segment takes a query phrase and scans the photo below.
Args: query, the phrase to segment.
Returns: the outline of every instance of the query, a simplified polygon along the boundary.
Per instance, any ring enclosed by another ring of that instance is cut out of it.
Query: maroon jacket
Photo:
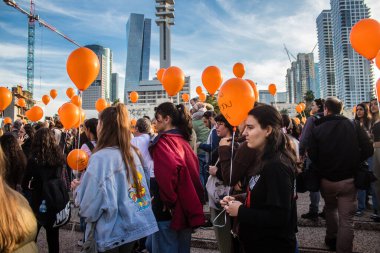
[[[172,221],[170,227],[174,230],[179,230],[198,227],[204,224],[205,220],[202,203],[204,193],[199,174],[199,165],[197,157],[194,153],[188,142],[181,135],[178,130],[171,130],[158,135],[152,145],[151,152],[154,163],[154,172],[159,189],[160,197],[164,204],[172,211]]]

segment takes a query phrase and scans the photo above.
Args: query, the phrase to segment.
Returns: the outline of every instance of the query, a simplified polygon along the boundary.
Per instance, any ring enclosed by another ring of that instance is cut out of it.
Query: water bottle
[[[47,211],[46,202],[47,201],[43,200],[39,208],[39,212],[42,213],[46,213]]]

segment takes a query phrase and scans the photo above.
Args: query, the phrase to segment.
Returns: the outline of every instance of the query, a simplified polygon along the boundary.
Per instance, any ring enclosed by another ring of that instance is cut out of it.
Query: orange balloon
[[[376,60],[375,58],[377,68],[380,70],[380,49],[376,57]]]
[[[81,47],[73,51],[68,58],[66,66],[68,75],[72,81],[80,91],[86,90],[96,78],[99,72],[100,66],[99,60],[96,54],[91,50],[85,47]]]
[[[302,102],[298,104],[302,107],[301,108],[303,112],[306,108],[306,104]]]
[[[245,72],[245,66],[241,63],[240,62],[236,63],[233,67],[233,72],[236,77],[241,78],[244,76]]]
[[[157,71],[156,75],[157,79],[162,83],[162,79],[163,75],[166,70],[165,68],[161,68]]]
[[[12,123],[12,119],[9,117],[5,117],[3,121],[4,125],[7,124],[11,124]]]
[[[75,95],[71,97],[71,102],[77,106],[80,107],[82,106],[82,98],[80,97],[81,96]]]
[[[366,18],[368,19],[363,19],[358,22],[352,27],[350,35],[350,40],[351,44],[355,51],[361,55],[369,60],[374,59],[378,53],[380,49],[380,23],[374,19]]]
[[[75,94],[75,90],[74,89],[70,87],[70,89],[69,87],[66,91],[66,94],[70,100]]]
[[[352,113],[355,114],[356,114],[356,107],[355,105],[352,109]]]
[[[277,88],[275,84],[270,84],[268,87],[268,89],[269,93],[273,96],[275,96],[276,92],[277,92]]]
[[[296,111],[299,113],[300,113],[304,110],[302,110],[302,107],[299,103],[296,107]]]
[[[80,149],[74,149],[68,154],[67,159],[67,163],[72,170],[82,171],[87,167],[88,163],[88,156],[86,152]]]
[[[11,91],[10,91],[5,87],[0,87],[0,111],[3,111],[8,107],[12,100],[12,95]]]
[[[248,82],[243,79],[239,78],[231,78],[224,83],[220,89],[218,96],[218,104],[221,112],[227,120],[232,126],[238,126],[242,121],[246,119],[249,111],[253,108],[255,100],[254,93],[252,88]]]
[[[189,94],[185,93],[183,94],[182,95],[182,99],[184,102],[188,102],[190,98]]]
[[[209,67],[205,68],[202,74],[202,82],[204,86],[210,95],[214,95],[215,93],[219,88],[223,81],[222,75],[220,70],[218,67],[214,66],[207,66]]]
[[[163,75],[162,79],[162,83],[164,88],[170,97],[171,96],[175,96],[182,88],[185,82],[185,75],[183,71],[179,68],[175,66],[170,66],[172,67],[167,68]]]
[[[103,110],[109,106],[107,102],[104,98],[100,98],[96,101],[95,106],[96,110],[99,112],[103,111]]]
[[[196,92],[199,96],[202,92],[203,94],[202,87],[201,86],[197,86],[196,88]]]
[[[37,106],[33,106],[31,109],[25,112],[25,116],[30,120],[34,122],[36,122],[40,120],[43,116],[43,111],[41,107]]]
[[[136,91],[132,91],[134,92],[131,92],[129,96],[132,103],[136,103],[138,100],[139,96],[137,92]]]
[[[258,92],[256,84],[251,80],[249,79],[245,79],[251,86],[254,92],[255,97],[255,101],[258,101],[259,99],[259,92]]]
[[[135,119],[131,119],[131,126],[136,126],[137,122],[137,120]]]
[[[306,122],[306,117],[302,117],[301,120],[304,125]]]
[[[81,124],[83,124],[85,120],[86,116],[85,115],[85,111],[81,108],[79,108],[80,112],[80,116],[78,121],[74,126],[74,128],[79,128]]]
[[[50,97],[51,95],[52,99],[55,99],[57,97],[58,93],[55,89],[52,89],[50,92]]]
[[[43,103],[46,105],[50,102],[50,97],[47,95],[43,95],[42,98]]]
[[[78,107],[74,104],[70,102],[66,102],[68,103],[63,104],[59,110],[58,112],[60,119],[61,122],[65,129],[69,129],[75,126],[75,125],[78,121],[80,116],[80,111]]]
[[[207,97],[206,96],[204,93],[200,93],[199,95],[199,99],[201,102],[205,102]]]
[[[21,98],[19,98],[17,104],[21,107],[23,108],[27,106],[26,105],[25,99]]]

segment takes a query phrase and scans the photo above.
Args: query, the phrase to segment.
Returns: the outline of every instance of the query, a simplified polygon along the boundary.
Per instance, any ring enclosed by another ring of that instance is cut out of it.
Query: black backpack
[[[71,209],[69,195],[66,188],[65,184],[62,179],[58,178],[55,178],[44,181],[42,188],[42,198],[45,202],[46,208],[46,212],[41,212],[41,207],[38,211],[37,216],[37,220],[44,226],[56,228],[60,227],[68,223],[71,217]]]

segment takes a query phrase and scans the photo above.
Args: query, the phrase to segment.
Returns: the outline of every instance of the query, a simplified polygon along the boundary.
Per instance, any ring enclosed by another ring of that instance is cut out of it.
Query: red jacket
[[[199,165],[197,157],[188,143],[177,130],[170,130],[159,135],[155,140],[151,149],[152,156],[154,163],[154,172],[159,188],[160,197],[163,202],[172,211],[172,221],[170,227],[174,230],[180,230],[190,228],[198,227],[204,224],[205,220],[202,203],[204,192],[200,179],[199,170]]]

